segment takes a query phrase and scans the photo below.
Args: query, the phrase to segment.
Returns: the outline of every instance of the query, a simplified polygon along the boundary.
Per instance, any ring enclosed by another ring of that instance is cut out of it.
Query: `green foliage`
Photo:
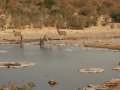
[[[120,23],[120,11],[115,11],[111,13],[111,16],[114,22],[119,23]]]
[[[26,0],[25,3],[30,4],[32,3],[32,0]]]
[[[80,9],[80,13],[78,14],[85,16],[90,16],[90,15],[92,11],[88,8],[84,7]]]
[[[53,4],[54,5],[55,4],[55,0],[44,0],[44,3],[47,8],[51,8]]]
[[[82,17],[71,17],[68,21],[68,27],[72,29],[83,29],[84,28],[84,24],[83,19]]]

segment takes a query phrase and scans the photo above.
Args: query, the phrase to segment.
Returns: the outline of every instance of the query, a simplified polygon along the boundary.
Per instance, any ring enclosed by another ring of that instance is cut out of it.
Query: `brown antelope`
[[[42,46],[46,43],[45,42],[49,40],[47,36],[48,35],[44,35],[44,37],[42,38],[40,38],[40,46]]]
[[[61,36],[65,36],[66,38],[66,31],[59,31],[59,29],[57,29],[58,34]]]
[[[15,31],[14,29],[13,34],[14,32],[14,36],[21,36],[21,32]]]
[[[24,39],[22,34],[20,34],[22,33],[14,30],[13,31],[15,37],[19,37],[20,41],[19,40],[20,46],[21,47],[23,47],[23,39]]]

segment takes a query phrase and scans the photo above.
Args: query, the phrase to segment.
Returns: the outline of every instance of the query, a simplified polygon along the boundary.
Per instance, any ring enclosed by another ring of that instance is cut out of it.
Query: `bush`
[[[86,17],[84,21],[85,21],[84,27],[86,27],[95,26],[97,22],[97,17],[96,17],[90,16],[92,17]]]
[[[44,0],[44,3],[47,8],[51,8],[53,4],[54,5],[55,4],[55,0]]]
[[[110,14],[112,15],[110,15],[113,20],[113,22],[118,23],[120,23],[120,11],[115,11]]]
[[[44,25],[45,27],[50,26],[54,27],[56,26],[60,28],[67,28],[82,29],[85,27],[89,27],[93,25],[96,25],[97,17],[98,16],[102,15],[106,15],[106,14],[111,16],[114,22],[119,22],[120,24],[120,12],[119,7],[120,9],[120,4],[116,4],[116,3],[120,3],[120,0],[1,0],[0,3],[0,15],[2,9],[4,13],[11,14],[12,18],[11,28],[15,26],[16,28],[20,27],[24,27],[26,25],[30,25],[30,23],[32,23],[34,27],[40,27]],[[3,26],[3,23],[2,25],[0,20],[0,26]],[[103,25],[106,25],[106,23],[103,23]],[[77,13],[76,15],[75,17],[75,13]]]
[[[74,29],[83,29],[84,28],[84,24],[83,17],[72,17],[67,21],[68,25],[67,23],[67,28]]]
[[[89,16],[90,15],[92,11],[88,8],[84,7],[85,8],[81,8],[79,14],[85,16]]]

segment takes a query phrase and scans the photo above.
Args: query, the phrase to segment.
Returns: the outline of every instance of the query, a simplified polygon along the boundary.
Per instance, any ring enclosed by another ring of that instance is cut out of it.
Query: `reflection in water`
[[[20,43],[20,48],[23,49],[24,47],[23,42],[21,45]]]
[[[40,51],[43,53],[41,53],[43,58],[46,60],[49,60],[49,62],[51,58],[52,60],[52,47],[51,47],[44,45],[40,45]]]
[[[46,53],[46,54],[51,52],[52,50],[52,48],[48,46],[42,45],[40,45],[40,50],[41,50]]]
[[[62,49],[62,52],[65,48],[66,47],[58,46],[57,49],[61,51]]]
[[[51,86],[51,90],[60,90],[55,86]]]

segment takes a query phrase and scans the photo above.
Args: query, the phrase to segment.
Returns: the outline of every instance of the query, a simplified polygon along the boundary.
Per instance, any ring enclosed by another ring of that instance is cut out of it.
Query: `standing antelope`
[[[41,46],[45,45],[45,41],[49,41],[48,40],[47,34],[46,36],[45,34],[43,38],[40,38],[40,46]]]
[[[66,31],[59,31],[58,27],[57,30],[57,31],[60,36],[65,36],[66,39]]]
[[[14,32],[14,36],[21,36],[21,32],[15,31],[14,29],[13,34]]]
[[[20,47],[23,47],[23,35],[21,34],[22,33],[14,30],[13,32],[15,37],[19,36],[18,37],[20,38],[20,42],[18,43],[20,43]]]

